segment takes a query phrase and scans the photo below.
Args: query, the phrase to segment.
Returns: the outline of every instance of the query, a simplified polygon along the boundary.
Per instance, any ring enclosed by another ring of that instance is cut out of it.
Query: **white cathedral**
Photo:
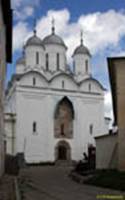
[[[12,77],[6,92],[5,115],[5,127],[6,133],[5,137],[6,145],[6,152],[12,155],[23,154],[26,162],[29,163],[55,162],[59,160],[77,161],[83,158],[83,152],[88,152],[88,147],[92,145],[95,146],[95,141],[94,137],[98,135],[106,134],[108,130],[108,127],[105,122],[104,113],[104,94],[105,90],[101,84],[97,80],[92,77],[91,70],[91,55],[87,47],[84,45],[82,37],[81,38],[80,45],[75,49],[72,57],[73,59],[73,70],[68,66],[66,55],[67,47],[62,39],[56,34],[54,25],[52,25],[52,33],[44,38],[43,40],[38,37],[35,29],[33,36],[29,38],[25,44],[22,57],[17,60],[16,67],[16,72]]]

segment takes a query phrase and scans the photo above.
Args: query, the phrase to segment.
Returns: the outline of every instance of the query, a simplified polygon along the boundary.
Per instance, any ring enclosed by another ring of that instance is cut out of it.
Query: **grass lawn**
[[[93,176],[89,179],[84,182],[87,184],[88,184],[102,187],[107,188],[123,191],[125,191],[125,172],[120,172],[116,170],[97,170]]]

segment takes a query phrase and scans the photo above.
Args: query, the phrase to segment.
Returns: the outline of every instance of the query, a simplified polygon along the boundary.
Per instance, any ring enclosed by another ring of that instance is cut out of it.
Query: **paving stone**
[[[25,200],[76,200],[95,200],[97,199],[97,195],[112,195],[116,194],[117,195],[121,194],[125,194],[118,191],[111,190],[107,189],[103,189],[98,187],[91,186],[74,182],[68,175],[69,175],[71,169],[70,167],[48,166],[43,166],[45,167],[39,166],[41,167],[30,167],[21,171],[20,174],[20,178],[26,178],[23,184],[25,186],[23,187],[28,187],[28,189],[24,189],[24,192]]]
[[[5,175],[1,178],[0,183],[0,200],[15,200],[15,194],[14,181],[14,177],[12,176]]]

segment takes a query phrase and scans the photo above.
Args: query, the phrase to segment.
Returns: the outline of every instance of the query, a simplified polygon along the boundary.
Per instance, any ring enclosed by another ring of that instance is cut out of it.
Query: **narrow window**
[[[57,70],[59,70],[60,66],[60,56],[58,52],[57,54]]]
[[[64,136],[64,124],[61,124],[61,135]]]
[[[37,85],[36,84],[36,79],[37,78],[33,77],[33,86]]]
[[[90,129],[90,133],[92,136],[93,132],[93,124],[91,124],[89,128]]]
[[[75,61],[73,61],[73,71],[75,74]]]
[[[37,125],[36,122],[33,122],[33,133],[36,133],[37,129]]]
[[[91,91],[91,83],[89,83],[89,91]]]
[[[39,62],[39,52],[36,52],[36,63],[38,66]]]
[[[65,85],[64,80],[62,82],[62,87],[64,90]]]
[[[88,73],[88,60],[86,60],[85,63],[86,73]]]
[[[46,69],[48,72],[49,68],[49,56],[47,52],[46,57]]]

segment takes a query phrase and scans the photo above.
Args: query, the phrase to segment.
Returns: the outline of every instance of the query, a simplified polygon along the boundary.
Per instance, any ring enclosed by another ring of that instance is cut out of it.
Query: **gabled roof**
[[[87,81],[92,81],[98,84],[100,88],[104,91],[106,91],[106,90],[99,81],[92,77],[88,77],[90,78],[87,78],[81,81],[79,84],[81,84]]]

